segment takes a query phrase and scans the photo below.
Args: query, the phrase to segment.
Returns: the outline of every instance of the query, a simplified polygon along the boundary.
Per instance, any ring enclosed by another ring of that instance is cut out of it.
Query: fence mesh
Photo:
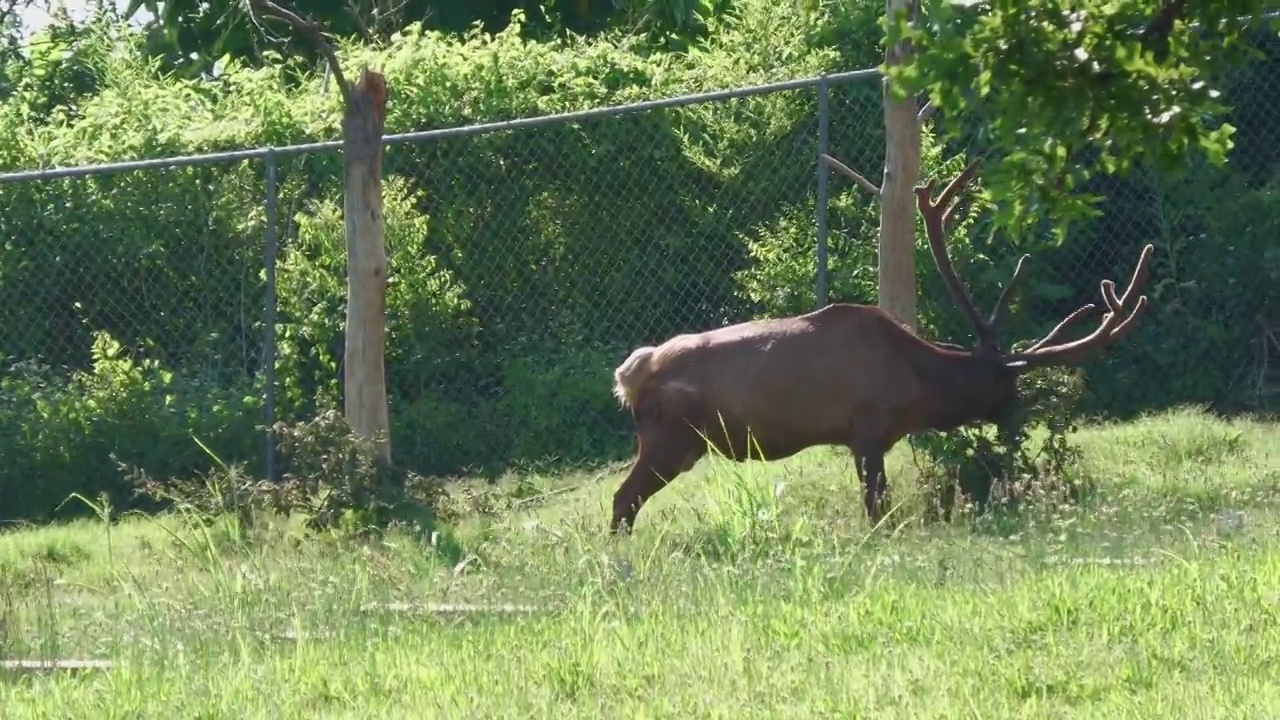
[[[823,149],[876,179],[883,162],[884,133],[879,81],[873,78],[579,121],[388,145],[385,163],[384,212],[390,261],[387,364],[395,459],[421,472],[450,473],[550,460],[586,461],[623,456],[633,449],[630,421],[610,395],[611,370],[636,346],[753,317],[809,311],[817,305],[816,277],[825,271],[831,301],[875,302],[877,209],[873,198],[834,175],[819,183],[817,155]],[[260,467],[266,368],[275,371],[275,403],[281,419],[303,419],[323,406],[340,406],[345,280],[340,153],[278,156],[276,342],[263,347],[265,198],[264,160],[0,184],[6,212],[0,219],[0,432],[6,436],[4,474],[38,479],[51,503],[118,475],[107,454],[173,476],[210,466],[191,434],[221,455]],[[1145,173],[1098,180],[1102,216],[1074,227],[1061,247],[1044,236],[1016,245],[975,223],[953,239],[955,261],[979,304],[989,308],[1022,250],[1033,248],[1033,262],[1011,318],[1009,338],[1040,336],[1070,310],[1096,300],[1100,278],[1127,279],[1143,243],[1156,244],[1149,311],[1138,334],[1088,369],[1093,410],[1120,415],[1186,402],[1232,410],[1275,410],[1280,396],[1278,329],[1280,126],[1272,120],[1280,102],[1277,41],[1259,40],[1265,56],[1239,73],[1226,90],[1237,145],[1226,168],[1197,167],[1178,179]],[[970,334],[935,273],[921,232],[917,249],[922,332],[963,343]],[[958,169],[973,142],[944,143],[926,138],[925,177]],[[813,250],[822,212],[828,229],[823,268]]]
[[[10,363],[23,361],[59,370],[90,371],[94,337],[102,333],[129,348],[147,347],[147,355],[168,367],[179,367],[192,376],[226,380],[250,376],[262,365],[263,251],[262,169],[255,163],[174,168],[34,181],[0,186],[7,209],[0,221],[0,354]]]
[[[162,477],[192,475],[213,466],[198,440],[230,460],[249,460],[260,471],[264,444],[260,430],[266,354],[262,343],[264,222],[262,166],[244,162],[3,183],[0,191],[0,305],[0,518],[39,517],[52,511],[76,491],[89,498],[121,486],[120,461]]]
[[[795,289],[812,298],[814,197],[817,128],[816,95],[812,88],[590,120],[391,147],[388,153],[387,223],[419,228],[411,235],[397,233],[391,242],[394,281],[403,291],[389,300],[390,333],[400,336],[388,359],[392,396],[404,407],[424,408],[394,445],[399,459],[436,470],[549,459],[586,460],[623,453],[631,449],[630,422],[610,395],[611,370],[637,345],[747,319],[758,313],[760,305],[742,291],[740,274],[754,265],[747,238],[772,231],[806,267]]]

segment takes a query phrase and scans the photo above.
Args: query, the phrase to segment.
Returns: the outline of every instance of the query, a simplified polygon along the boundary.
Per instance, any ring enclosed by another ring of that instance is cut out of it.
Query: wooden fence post
[[[385,250],[381,187],[382,144],[386,105],[386,84],[382,75],[364,68],[358,81],[346,95],[343,126],[344,160],[344,207],[348,281],[344,360],[344,414],[357,435],[374,439],[378,458],[390,463],[389,415],[385,376],[387,257]]]
[[[381,167],[387,96],[385,77],[365,67],[355,85],[348,83],[335,53],[317,24],[269,0],[253,0],[253,4],[264,16],[283,21],[308,38],[326,62],[343,98],[344,210],[348,276],[343,369],[345,419],[357,435],[374,441],[376,455],[382,462],[390,464],[389,415],[385,375],[387,257],[384,242],[381,184]]]

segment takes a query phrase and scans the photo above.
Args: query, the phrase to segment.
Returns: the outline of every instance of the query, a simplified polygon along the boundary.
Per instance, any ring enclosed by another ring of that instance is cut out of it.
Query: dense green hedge
[[[761,314],[813,307],[816,95],[810,90],[592,121],[390,147],[384,196],[390,257],[388,364],[396,459],[421,472],[441,473],[549,460],[587,461],[630,451],[629,423],[608,394],[610,370],[635,344]],[[258,161],[0,186],[0,499],[2,517],[44,517],[70,492],[106,490],[127,502],[112,457],[144,466],[153,476],[186,474],[212,464],[194,437],[221,457],[260,465],[262,408],[263,164]],[[1246,71],[1229,100],[1240,105],[1237,162],[1178,182],[1113,181],[1113,206],[1056,250],[1037,238],[1024,241],[1039,251],[1011,333],[1029,337],[1096,293],[1099,276],[1126,274],[1142,242],[1159,246],[1152,310],[1140,336],[1092,370],[1093,409],[1120,414],[1190,400],[1240,405],[1239,384],[1232,376],[1249,352],[1255,315],[1276,310],[1276,131],[1266,124],[1267,103],[1280,108],[1275,46],[1268,61]],[[838,17],[798,19],[787,4],[744,3],[745,10],[715,28],[707,47],[689,54],[646,53],[605,39],[562,45],[525,43],[517,30],[456,41],[409,31],[385,50],[347,49],[348,63],[370,62],[384,70],[391,90],[388,132],[445,127],[716,89],[858,66],[874,59],[875,13],[862,4]],[[227,67],[220,80],[198,84],[157,77],[129,35],[102,29],[80,83],[45,123],[34,120],[29,101],[11,100],[0,111],[0,166],[15,169],[291,143],[337,136],[339,100],[316,79],[286,83],[285,61],[265,69]],[[340,207],[341,157],[335,153],[280,158],[277,369],[280,416],[301,419],[338,402],[345,281]],[[833,182],[831,275],[834,299],[872,301],[874,285],[874,208],[855,190]],[[877,83],[834,87],[831,147],[855,166],[877,168],[883,151]],[[957,233],[955,256],[976,296],[989,304],[1019,249],[972,226]],[[926,329],[964,339],[922,243],[919,262]],[[925,171],[957,169],[964,159],[930,141]],[[1258,91],[1258,78],[1273,78],[1270,93]]]

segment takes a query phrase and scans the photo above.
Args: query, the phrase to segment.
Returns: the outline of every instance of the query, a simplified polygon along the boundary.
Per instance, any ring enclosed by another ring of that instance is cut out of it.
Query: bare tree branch
[[[1186,8],[1187,0],[1168,0],[1152,18],[1141,34],[1139,40],[1141,45],[1153,51],[1158,60],[1163,60],[1168,51],[1167,42],[1172,33],[1175,22],[1181,18]]]
[[[920,109],[917,114],[917,123],[922,125],[934,115],[937,109],[932,100],[928,100]]]
[[[869,180],[843,163],[827,154],[821,154],[821,161],[829,165],[867,191],[879,199],[882,193],[880,188]]]
[[[20,0],[5,0],[0,3],[0,25],[7,24],[10,18],[16,14]]]
[[[347,0],[346,4],[346,8],[349,14],[355,23],[358,31],[367,43],[372,43],[375,39],[375,35],[368,25],[364,20],[362,11],[357,6],[355,0]]]
[[[324,59],[345,99],[351,95],[351,88],[342,72],[340,64],[331,44],[326,39],[319,25],[313,21],[305,19],[293,11],[281,7],[271,0],[249,0],[251,12],[254,7],[265,17],[282,21],[307,38]]]
[[[346,0],[346,10],[357,26],[357,30],[367,43],[374,43],[405,24],[401,16],[409,0]]]
[[[374,18],[374,31],[380,34],[388,33],[404,24],[395,18],[402,15],[409,0],[400,0],[397,4],[384,8],[375,6],[372,11]],[[424,20],[434,14],[433,10],[429,9],[423,19]]]

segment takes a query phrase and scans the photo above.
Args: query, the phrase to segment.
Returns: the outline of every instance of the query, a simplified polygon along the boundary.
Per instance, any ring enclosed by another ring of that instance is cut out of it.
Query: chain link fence
[[[542,462],[592,462],[632,452],[631,423],[610,395],[611,371],[635,346],[755,317],[812,310],[824,296],[833,301],[875,302],[877,211],[873,198],[818,165],[824,150],[874,177],[883,163],[884,133],[878,74],[868,71],[634,106],[387,138],[384,209],[390,266],[387,363],[395,458],[416,471],[438,474],[489,471]],[[117,481],[116,458],[161,474],[182,475],[212,466],[206,452],[270,473],[261,425],[268,419],[304,419],[322,407],[340,406],[345,282],[341,156],[336,142],[309,146],[0,177],[0,426],[4,440],[0,495],[40,486],[47,503]],[[1074,228],[1065,245],[1035,240],[1032,267],[1011,320],[1010,337],[1030,339],[1085,302],[1096,302],[1098,279],[1127,280],[1142,244],[1156,244],[1151,307],[1139,333],[1088,369],[1093,410],[1119,416],[1189,401],[1231,410],[1274,410],[1277,405],[1278,205],[1280,54],[1272,37],[1227,92],[1238,144],[1229,165],[1170,180],[1142,174],[1098,181],[1107,201],[1100,217]],[[979,303],[989,307],[1023,249],[975,227],[955,241],[955,262]],[[962,343],[970,332],[949,302],[921,237],[917,255],[922,332]],[[964,161],[965,144],[944,148],[928,139],[924,175]]]
[[[0,517],[40,516],[78,492],[90,498],[121,483],[116,461],[133,463],[157,474],[191,475],[212,465],[194,436],[237,459],[249,452],[264,458],[260,411],[272,352],[263,342],[264,173],[261,161],[233,159],[140,163],[141,167],[93,168],[12,174],[0,186],[5,212],[0,215],[0,509]]]
[[[262,169],[260,163],[240,162],[29,180],[4,186],[6,211],[0,219],[0,330],[0,347],[7,362],[56,371],[84,370],[92,364],[95,337],[106,348],[108,337],[128,347],[145,348],[148,356],[165,365],[182,367],[193,376],[219,383],[255,372],[263,363],[261,336],[251,328],[261,317],[263,249]]]
[[[627,454],[633,447],[630,420],[610,394],[612,370],[635,345],[748,319],[764,308],[743,289],[744,275],[761,261],[751,253],[750,239],[771,232],[777,241],[767,250],[784,250],[803,266],[789,291],[804,295],[807,308],[813,307],[816,152],[819,126],[816,81],[808,80],[610,111],[596,111],[487,128],[423,133],[389,141],[384,197],[390,259],[388,376],[395,458],[423,471],[500,470],[514,463],[587,462]],[[340,247],[338,175],[321,167],[328,159],[312,155],[281,176],[286,199],[300,191],[304,218],[281,245],[280,292],[282,334],[324,335],[325,368],[333,368],[340,354],[339,327],[322,328],[296,314],[320,306],[339,308],[343,293],[340,265],[332,265],[323,298],[309,295],[293,310],[294,277],[315,277],[291,248],[312,247],[322,217],[333,248]],[[314,383],[333,376],[289,367],[281,366],[281,412],[305,411]],[[294,353],[283,336],[282,354]]]

